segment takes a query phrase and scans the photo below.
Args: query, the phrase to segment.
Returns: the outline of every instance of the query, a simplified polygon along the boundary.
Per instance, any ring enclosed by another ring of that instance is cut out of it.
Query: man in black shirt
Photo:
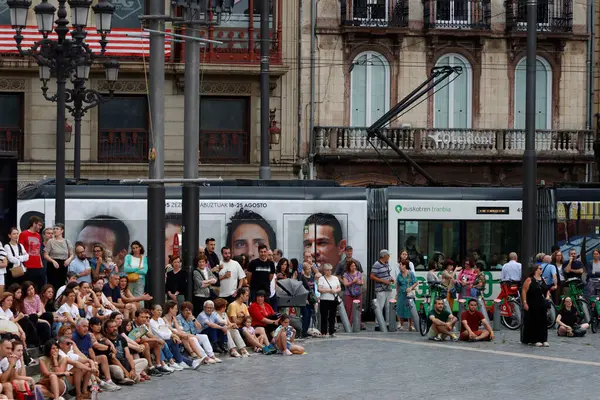
[[[262,244],[258,246],[259,254],[259,258],[252,260],[249,264],[247,274],[247,279],[250,285],[250,293],[251,291],[250,300],[251,302],[255,300],[257,291],[262,290],[269,294],[270,290],[270,283],[275,273],[275,266],[273,262],[268,260],[268,250],[266,245]]]
[[[133,319],[135,311],[135,306],[132,302],[127,304],[123,302],[119,285],[120,276],[118,272],[113,272],[110,276],[108,282],[103,286],[102,291],[108,300],[122,313],[128,318]]]
[[[204,251],[211,269],[217,280],[217,281],[213,286],[219,287],[220,285],[219,273],[220,267],[220,260],[218,256],[215,251],[216,246],[216,242],[214,238],[207,238],[205,241],[205,249]]]
[[[126,385],[131,385],[138,380],[138,376],[136,372],[136,365],[127,345],[127,341],[118,334],[115,320],[107,320],[104,325],[106,336],[110,341],[114,349],[110,359],[110,367],[111,376],[119,383]],[[145,359],[141,359],[147,367],[147,362]],[[143,370],[139,370],[140,374]]]
[[[570,249],[569,254],[569,259],[563,263],[563,268],[565,279],[575,278],[582,278],[583,273],[585,272],[585,268],[579,257],[578,257],[575,249]]]

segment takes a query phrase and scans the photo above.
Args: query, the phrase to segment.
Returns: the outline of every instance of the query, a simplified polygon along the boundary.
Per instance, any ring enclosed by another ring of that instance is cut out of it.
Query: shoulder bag
[[[10,274],[11,274],[12,278],[19,278],[23,276],[25,274],[26,270],[25,266],[21,263],[17,264],[19,265],[12,264],[9,270]],[[9,242],[8,246],[13,256],[13,257],[17,257],[12,246]],[[18,247],[18,251],[20,257],[23,254],[22,251],[22,246],[19,242],[17,245]]]
[[[129,283],[134,283],[140,280],[140,275],[137,273],[127,273],[127,275]],[[143,257],[139,257],[140,263],[140,267],[144,268],[143,267]]]
[[[339,294],[334,294],[334,300],[338,303],[336,304],[340,304],[342,303],[342,299],[337,295]],[[332,289],[333,289],[327,278],[324,275],[323,278],[327,283],[331,290]]]

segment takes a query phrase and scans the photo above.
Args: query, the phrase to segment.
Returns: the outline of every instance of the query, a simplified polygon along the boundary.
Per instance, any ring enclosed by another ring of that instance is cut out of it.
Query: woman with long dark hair
[[[144,295],[145,289],[146,275],[148,271],[148,264],[147,257],[143,254],[145,253],[144,248],[139,241],[133,241],[131,244],[131,253],[126,256],[124,262],[124,272],[127,273],[129,283],[129,287],[134,296],[137,297]]]
[[[547,320],[546,315],[547,311],[546,296],[548,292],[546,284],[542,277],[542,267],[539,265],[534,265],[529,275],[524,281],[522,289],[522,298],[524,314],[523,321],[521,328],[521,341],[523,344],[534,345],[538,347],[549,347],[548,341]]]

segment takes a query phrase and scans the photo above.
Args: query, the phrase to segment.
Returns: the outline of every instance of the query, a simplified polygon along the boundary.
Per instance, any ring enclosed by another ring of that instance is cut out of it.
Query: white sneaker
[[[184,369],[180,364],[174,363],[170,365],[171,367],[172,368],[176,370],[177,371],[182,371]]]
[[[200,359],[196,359],[192,361],[192,366],[191,368],[195,370],[201,366],[202,364]]]
[[[215,356],[214,355],[213,360],[217,363],[222,363],[222,360],[220,359]]]
[[[173,366],[163,365],[162,367],[169,372],[171,372],[171,373],[175,371],[175,368],[171,367]]]
[[[115,382],[109,381],[111,382],[105,381],[101,381],[99,385],[102,389],[107,391],[110,392],[116,391],[121,389],[122,388],[114,383]]]
[[[182,370],[188,369],[192,368],[186,364],[186,363],[182,361],[182,362],[177,365],[181,368],[182,368]]]
[[[207,363],[210,364],[216,364],[217,362],[216,363],[215,359],[209,357],[208,359],[207,357]]]

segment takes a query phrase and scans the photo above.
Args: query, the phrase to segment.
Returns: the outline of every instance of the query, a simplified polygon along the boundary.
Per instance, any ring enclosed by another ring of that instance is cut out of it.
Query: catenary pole
[[[150,179],[164,179],[164,138],[165,130],[164,119],[165,97],[164,89],[165,79],[165,39],[164,34],[150,32],[149,98],[151,117],[149,175]],[[148,254],[149,270],[147,276],[147,289],[153,298],[153,302],[160,304],[164,303],[165,293],[164,265],[165,259],[165,190],[164,183],[157,182],[148,184]],[[150,14],[155,17],[165,15],[165,1],[150,1]],[[162,21],[158,18],[150,18],[151,29],[158,31],[164,30]]]
[[[262,180],[267,180],[271,179],[271,173],[269,155],[270,157],[269,121],[269,96],[270,98],[269,89],[269,49],[270,45],[269,28],[269,10],[270,0],[261,0],[260,31],[260,52],[261,56],[260,63],[260,123],[261,127],[260,146],[260,157],[261,163],[258,177]]]
[[[526,144],[523,159],[524,180],[523,185],[522,245],[522,259],[527,268],[535,263],[537,224],[537,209],[536,205],[537,195],[537,180],[535,138],[536,102],[536,74],[537,56],[536,52],[537,44],[537,0],[527,0],[527,48],[526,71]]]
[[[187,29],[185,34],[191,37],[185,39],[185,72],[184,79],[185,85],[184,98],[184,179],[198,179],[199,144],[199,115],[200,107],[199,103],[200,85],[200,79],[199,75],[200,65],[199,42],[194,39],[199,37],[199,29],[193,22],[195,12],[190,6],[186,10]],[[191,301],[193,294],[193,261],[198,250],[199,236],[199,188],[197,184],[189,182],[183,184],[182,209],[182,239],[183,255],[182,259],[188,275],[187,286],[187,299]]]

